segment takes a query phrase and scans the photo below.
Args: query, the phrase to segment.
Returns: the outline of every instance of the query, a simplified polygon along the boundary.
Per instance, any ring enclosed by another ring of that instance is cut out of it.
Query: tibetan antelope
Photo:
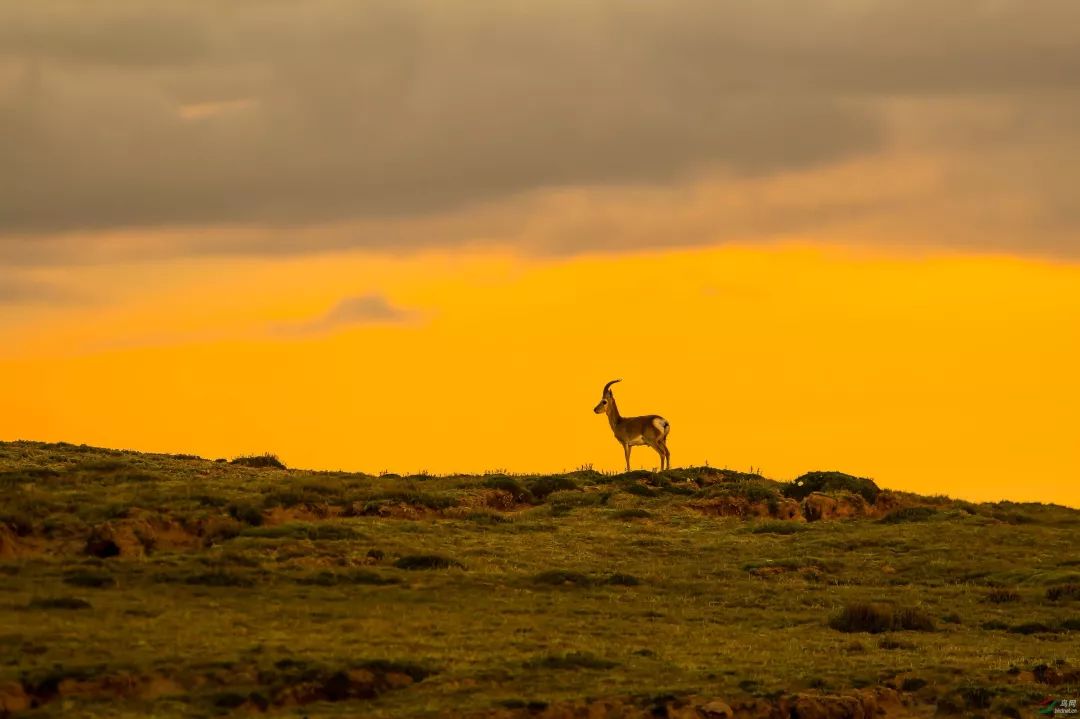
[[[632,445],[649,445],[661,456],[661,470],[670,468],[670,453],[665,442],[670,430],[670,423],[659,415],[651,415],[632,417],[622,417],[619,413],[611,388],[613,384],[622,381],[617,379],[607,383],[604,388],[601,400],[594,409],[595,414],[606,413],[612,430],[617,441],[623,446],[626,464],[626,471],[630,472],[630,456]]]

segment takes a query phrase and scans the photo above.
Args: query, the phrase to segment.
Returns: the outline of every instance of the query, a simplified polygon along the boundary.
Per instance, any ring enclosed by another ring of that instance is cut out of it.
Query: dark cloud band
[[[1080,87],[1080,3],[1063,0],[940,3],[927,0],[882,0],[797,4],[785,0],[636,3],[608,0],[540,3],[311,0],[302,4],[274,2],[224,4],[197,0],[169,3],[0,0],[0,240],[7,255],[41,253],[33,237],[78,231],[244,224],[278,228],[377,218],[416,218],[557,186],[668,185],[705,172],[743,179],[806,170],[880,152],[892,141],[882,104],[897,96],[1006,98],[1027,108],[1036,89],[1056,104]],[[1023,139],[1025,127],[1014,127],[999,143]],[[1075,214],[1075,205],[1065,198],[1056,216]]]

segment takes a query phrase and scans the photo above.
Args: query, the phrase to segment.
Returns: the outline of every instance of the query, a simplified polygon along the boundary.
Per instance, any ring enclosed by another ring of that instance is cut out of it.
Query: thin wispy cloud
[[[0,272],[0,306],[4,305],[13,306],[42,304],[57,305],[64,305],[85,300],[83,295],[69,287],[58,283],[29,278]]]
[[[273,334],[299,336],[320,335],[356,326],[408,324],[417,320],[421,316],[414,310],[402,308],[392,304],[383,296],[376,294],[368,294],[359,296],[343,298],[324,313],[308,319],[274,324],[272,328]]]

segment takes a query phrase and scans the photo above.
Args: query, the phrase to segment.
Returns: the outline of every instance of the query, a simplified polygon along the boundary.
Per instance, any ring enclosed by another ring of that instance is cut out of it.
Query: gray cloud
[[[43,303],[52,304],[75,302],[84,298],[78,293],[66,287],[53,283],[7,273],[0,272],[0,305],[22,305]]]
[[[1021,120],[985,143],[1022,145],[1036,135],[1069,147],[1076,129],[1061,122],[1037,131],[1023,116],[1053,116],[1073,104],[1080,85],[1080,8],[1076,0],[971,0],[949,3],[927,0],[838,0],[806,4],[780,0],[679,0],[667,3],[627,3],[620,0],[555,0],[545,3],[308,0],[304,3],[179,1],[152,4],[134,1],[0,0],[0,253],[13,258],[48,257],[57,233],[140,228],[255,225],[276,230],[267,234],[260,250],[325,248],[323,236],[298,230],[326,223],[422,217],[561,186],[664,186],[707,174],[738,180],[802,171],[882,152],[896,141],[885,106],[895,97],[966,98],[1012,106]],[[1045,225],[1076,227],[1076,206],[1060,190],[1042,209]],[[1060,187],[1071,171],[1052,162],[1030,178],[1035,186]],[[333,245],[382,247],[401,241],[384,233],[331,239]],[[794,220],[764,216],[761,223],[813,227],[816,214],[802,207]],[[941,145],[964,129],[945,126],[935,136]],[[412,240],[439,244],[439,236]]]
[[[410,322],[416,318],[415,312],[394,306],[383,296],[376,294],[369,294],[361,296],[348,297],[341,300],[323,315],[306,320],[274,325],[274,333],[288,335],[304,335],[321,334],[356,325],[385,324],[398,324]]]

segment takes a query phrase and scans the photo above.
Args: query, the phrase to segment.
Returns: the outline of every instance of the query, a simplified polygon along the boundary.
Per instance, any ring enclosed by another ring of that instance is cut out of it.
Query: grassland
[[[799,484],[709,468],[607,475],[585,470],[558,476],[385,476],[307,471],[68,445],[0,442],[0,716],[208,716],[265,712],[283,716],[802,717],[1031,716],[1044,696],[1080,697],[1080,512],[1055,505],[978,504],[879,490],[874,483],[838,474],[810,474]]]

